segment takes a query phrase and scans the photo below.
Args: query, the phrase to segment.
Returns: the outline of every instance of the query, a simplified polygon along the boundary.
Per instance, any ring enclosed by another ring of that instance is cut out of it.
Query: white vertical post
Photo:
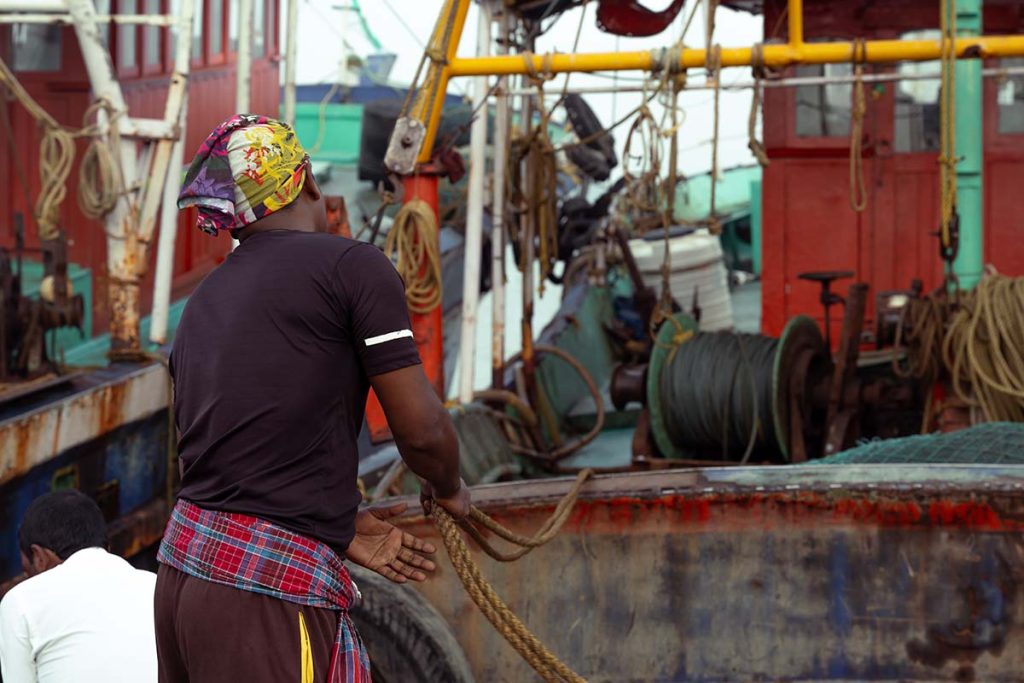
[[[149,340],[158,345],[166,343],[172,280],[174,267],[174,258],[179,212],[177,205],[180,177],[180,171],[184,163],[184,150],[187,126],[187,112],[188,98],[186,93],[179,122],[179,136],[172,149],[170,162],[171,166],[166,177],[162,201],[154,282],[154,289]]]
[[[296,68],[297,46],[298,0],[287,0],[288,15],[287,20],[286,50],[285,59],[284,108],[284,119],[290,126],[295,126],[296,110]]]
[[[495,130],[493,138],[493,168],[492,181],[493,185],[491,246],[492,250],[492,385],[496,388],[502,388],[505,357],[505,274],[504,268],[505,250],[505,173],[507,162],[509,127],[509,98],[507,94],[508,78],[501,76],[496,91],[496,107]],[[498,38],[496,52],[501,55],[507,54],[508,11],[501,3],[495,3],[496,12],[500,12]]]
[[[253,22],[253,0],[239,0],[238,4],[239,18],[239,40],[237,53],[236,74],[236,88],[235,113],[250,113],[251,73]],[[265,0],[256,0],[262,2]]]
[[[488,114],[487,101],[487,77],[474,77],[473,108],[476,113],[471,129],[464,267],[464,276],[459,369],[460,375],[459,401],[464,404],[471,402],[474,388],[475,353],[475,337],[481,267],[481,257],[483,222],[483,202],[485,174]],[[488,7],[483,2],[478,7],[477,56],[489,55],[491,26]]]

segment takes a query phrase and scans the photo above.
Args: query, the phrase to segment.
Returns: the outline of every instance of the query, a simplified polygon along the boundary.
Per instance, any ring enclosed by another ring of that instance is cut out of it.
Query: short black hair
[[[28,506],[19,528],[19,545],[22,552],[30,556],[31,545],[38,545],[55,553],[61,560],[65,560],[79,550],[94,547],[106,547],[106,526],[101,510],[91,498],[78,490],[68,489],[45,494],[37,498]]]

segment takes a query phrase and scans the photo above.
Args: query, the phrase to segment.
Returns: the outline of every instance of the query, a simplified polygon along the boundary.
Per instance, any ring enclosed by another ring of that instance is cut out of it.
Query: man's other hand
[[[429,516],[433,504],[438,504],[447,511],[457,520],[465,519],[469,514],[471,503],[470,492],[464,481],[460,479],[459,486],[455,493],[447,497],[438,497],[433,487],[427,482],[421,480],[421,502],[425,514]]]
[[[396,583],[404,583],[409,580],[421,582],[427,578],[427,573],[436,570],[436,564],[423,555],[434,554],[436,547],[400,529],[387,521],[405,512],[408,504],[399,503],[384,507],[360,509],[355,521],[355,535],[346,552],[347,559],[375,572]]]

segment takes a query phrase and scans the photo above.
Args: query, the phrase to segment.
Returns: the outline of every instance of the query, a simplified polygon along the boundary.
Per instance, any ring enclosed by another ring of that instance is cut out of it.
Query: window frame
[[[139,61],[144,75],[155,75],[164,73],[169,70],[168,65],[173,66],[173,55],[168,59],[167,55],[171,41],[169,40],[168,33],[170,29],[162,27],[154,27],[144,26],[141,31],[142,37]],[[147,64],[150,41],[155,36],[157,44],[156,52],[157,60],[154,64]],[[157,13],[167,15],[169,0],[157,0]],[[144,6],[151,0],[136,0],[137,4],[141,2],[145,14],[149,14],[148,7]]]
[[[229,10],[229,0],[206,0],[204,21],[205,21],[204,45],[206,64],[211,66],[218,65],[225,65],[228,61],[228,54],[229,42],[227,14]],[[221,9],[221,25],[219,29],[221,44],[219,52],[214,52],[211,40],[214,34],[212,7],[214,3],[218,3]]]
[[[119,77],[139,77],[142,73],[142,26],[137,24],[131,24],[115,23],[111,34],[116,49],[113,56],[116,67],[116,72]],[[111,5],[114,14],[138,14],[140,0],[115,0]],[[122,37],[134,31],[134,62],[130,65],[123,65],[122,60]],[[130,12],[122,8],[124,4],[131,4]]]

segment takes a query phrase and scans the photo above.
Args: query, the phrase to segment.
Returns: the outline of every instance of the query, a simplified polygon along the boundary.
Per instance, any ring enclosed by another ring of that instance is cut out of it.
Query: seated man
[[[157,681],[157,664],[154,628],[154,593],[156,574],[133,568],[127,561],[106,551],[106,527],[101,511],[93,500],[77,490],[64,490],[43,495],[29,505],[18,532],[23,567],[29,578],[11,589],[0,603],[0,664],[4,683],[67,682],[144,683]]]

